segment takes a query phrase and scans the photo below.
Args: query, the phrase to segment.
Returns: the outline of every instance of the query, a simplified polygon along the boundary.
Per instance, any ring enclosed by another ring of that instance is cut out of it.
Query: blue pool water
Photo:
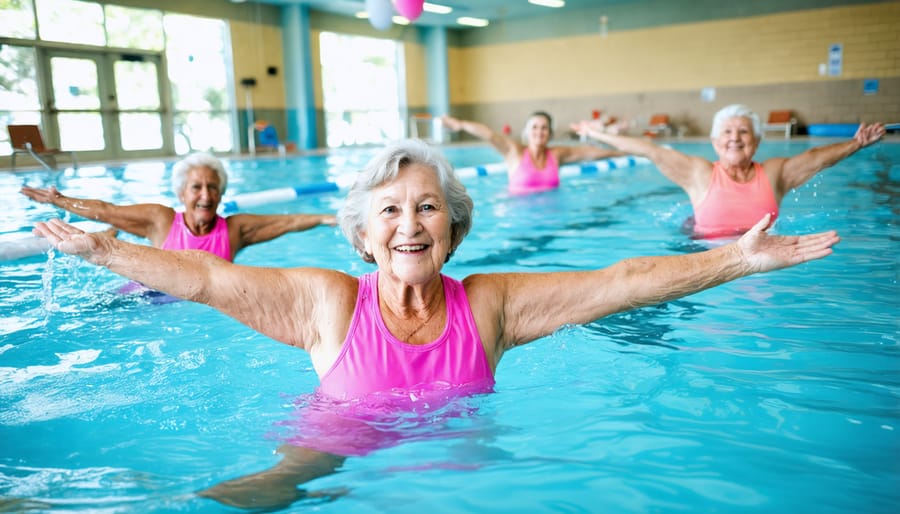
[[[838,229],[843,239],[833,256],[792,269],[746,278],[681,300],[571,327],[506,354],[498,369],[496,393],[464,400],[474,414],[425,428],[437,434],[347,460],[340,472],[305,485],[312,490],[346,489],[346,494],[331,502],[308,500],[290,510],[344,513],[590,513],[703,512],[742,513],[893,513],[900,501],[900,367],[898,347],[898,186],[900,182],[900,143],[883,142],[858,153],[785,197],[775,233],[796,233]],[[318,382],[305,352],[272,341],[206,306],[185,302],[160,305],[121,299],[110,292],[125,279],[71,257],[43,253],[0,263],[0,511],[133,512],[224,512],[230,510],[192,493],[221,481],[263,470],[280,460],[273,452],[300,398]],[[466,180],[476,204],[475,226],[444,271],[458,279],[475,272],[587,269],[605,266],[630,256],[694,252],[708,244],[688,239],[679,229],[690,210],[686,195],[648,164],[596,175],[565,178],[560,190],[519,199],[505,194],[505,177],[493,175]],[[57,214],[55,209],[31,203],[17,192],[21,185],[55,185],[72,196],[99,197],[121,203],[151,201],[173,204],[166,163],[142,163],[119,167],[88,166],[53,176],[43,172],[0,174],[0,232],[16,232]],[[231,160],[228,196],[327,180],[360,167],[372,152],[359,150],[293,159]],[[238,263],[268,266],[326,266],[359,275],[374,268],[358,259],[336,228],[321,228],[245,249]],[[252,209],[255,213],[335,211],[343,195],[327,193]],[[447,154],[458,168],[498,161],[490,148],[448,147]],[[763,143],[758,157],[795,154],[824,140]],[[675,144],[684,151],[712,158],[708,142]]]

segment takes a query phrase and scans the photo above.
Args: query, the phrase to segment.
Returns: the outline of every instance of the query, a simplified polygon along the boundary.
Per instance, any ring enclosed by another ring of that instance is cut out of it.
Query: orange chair
[[[661,135],[671,135],[673,131],[673,128],[671,124],[669,115],[665,114],[655,114],[651,116],[647,128],[644,133],[645,136],[653,137],[657,137]]]
[[[793,111],[789,110],[781,110],[777,111],[771,111],[769,114],[768,120],[763,127],[763,132],[772,131],[784,131],[784,135],[785,139],[790,139],[794,130],[794,126],[797,124],[797,120],[793,115]]]
[[[13,152],[11,161],[12,169],[15,170],[16,156],[20,153],[26,153],[30,155],[47,169],[52,171],[56,166],[56,156],[62,154],[70,154],[73,163],[73,167],[77,168],[77,160],[74,151],[65,151],[54,148],[47,148],[44,143],[39,127],[36,125],[8,125],[7,127]],[[52,167],[48,162],[53,163]]]

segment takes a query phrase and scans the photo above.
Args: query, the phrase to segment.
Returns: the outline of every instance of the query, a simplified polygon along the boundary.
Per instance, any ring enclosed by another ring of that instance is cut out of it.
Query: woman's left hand
[[[886,129],[882,123],[876,123],[868,125],[863,123],[859,127],[854,137],[855,140],[863,147],[870,145],[881,139],[886,134]]]
[[[752,229],[747,232],[736,242],[736,246],[741,252],[744,263],[748,266],[749,273],[765,272],[784,268],[805,262],[822,258],[832,253],[832,247],[839,242],[840,238],[835,231],[830,231],[799,236],[781,236],[769,235],[766,230],[770,223],[771,215],[767,213]]]

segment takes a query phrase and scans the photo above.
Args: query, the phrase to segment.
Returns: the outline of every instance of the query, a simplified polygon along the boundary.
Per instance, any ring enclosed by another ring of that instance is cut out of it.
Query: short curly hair
[[[737,104],[732,104],[723,108],[716,113],[713,119],[712,128],[710,134],[711,139],[717,138],[721,133],[725,121],[733,117],[743,117],[748,118],[751,122],[755,139],[760,139],[762,134],[761,127],[761,122],[758,114],[745,105]]]
[[[443,193],[447,201],[451,220],[451,249],[446,258],[447,261],[471,229],[474,204],[465,187],[456,175],[451,165],[438,149],[419,139],[406,139],[391,143],[382,151],[370,160],[364,168],[359,172],[338,213],[338,222],[343,233],[360,256],[368,263],[375,263],[373,256],[365,252],[364,244],[360,235],[367,225],[371,201],[371,190],[395,179],[401,169],[412,164],[421,164],[434,171],[438,178]]]
[[[228,177],[223,164],[218,158],[211,154],[206,152],[198,152],[189,155],[176,163],[173,167],[171,179],[171,188],[177,199],[185,186],[187,174],[190,170],[195,168],[202,167],[208,168],[216,173],[219,179],[220,194],[224,194],[228,183]]]

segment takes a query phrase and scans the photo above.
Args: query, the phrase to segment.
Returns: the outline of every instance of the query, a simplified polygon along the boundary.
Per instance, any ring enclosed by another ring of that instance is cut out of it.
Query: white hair
[[[171,181],[172,192],[179,198],[185,184],[187,175],[190,170],[200,167],[204,167],[208,168],[216,173],[219,179],[220,194],[224,194],[227,187],[228,177],[223,164],[218,158],[211,154],[206,152],[199,152],[190,155],[179,161],[173,167]]]
[[[712,128],[710,134],[710,139],[715,139],[719,137],[723,128],[724,123],[729,119],[735,117],[744,117],[750,120],[752,125],[754,138],[759,139],[762,133],[761,128],[761,124],[759,116],[746,105],[738,104],[732,104],[723,108],[716,113],[713,119]]]

